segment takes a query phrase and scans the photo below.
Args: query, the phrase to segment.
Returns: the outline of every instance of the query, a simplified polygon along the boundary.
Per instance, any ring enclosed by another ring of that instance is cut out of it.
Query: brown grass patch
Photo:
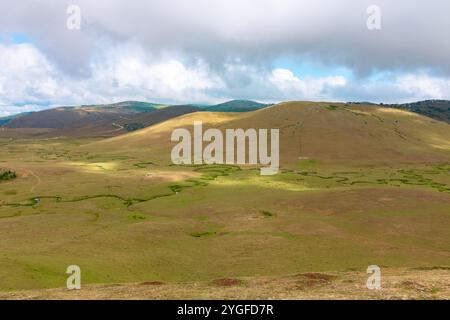
[[[327,281],[331,281],[336,278],[336,276],[327,274],[319,273],[304,273],[296,275],[302,277],[309,279],[320,280]]]
[[[418,292],[430,292],[431,290],[426,288],[426,287],[421,284],[414,281],[409,280],[405,280],[400,283],[400,287],[404,288],[405,289],[412,290]]]
[[[450,267],[438,266],[434,266],[430,267],[421,267],[413,268],[413,270],[421,270],[425,271],[440,270],[450,270]]]
[[[217,279],[212,282],[213,285],[216,286],[223,287],[240,286],[244,284],[244,281],[238,279],[224,278],[222,279]]]
[[[297,284],[296,288],[302,290],[304,290],[308,288],[326,285],[331,283],[336,277],[337,276],[327,274],[319,273],[304,273],[300,274],[295,275],[298,279],[296,283]]]
[[[46,289],[6,292],[0,292],[0,299],[130,299],[253,299],[362,299],[378,300],[391,299],[450,299],[450,273],[445,270],[420,271],[409,268],[405,269],[385,268],[383,271],[382,286],[381,290],[367,290],[366,285],[367,275],[365,271],[353,272],[334,272],[330,274],[320,273],[309,273],[272,277],[249,277],[242,280],[226,278],[206,282],[178,283],[167,282],[163,285],[158,285],[159,281],[149,281],[147,286],[140,283],[104,284],[89,284],[82,286],[81,290],[70,291],[65,288]]]
[[[140,283],[140,285],[144,285],[155,286],[164,285],[164,283],[159,281],[147,281]]]

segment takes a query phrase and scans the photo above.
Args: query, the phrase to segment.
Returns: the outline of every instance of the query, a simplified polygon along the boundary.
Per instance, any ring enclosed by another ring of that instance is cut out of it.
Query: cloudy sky
[[[296,0],[76,0],[0,0],[0,116],[62,105],[93,104],[132,100],[166,103],[213,103],[233,99],[251,99],[270,102],[286,100],[403,102],[425,99],[450,99],[450,0],[316,0],[312,1]],[[369,30],[367,7],[377,5],[381,10],[381,30]],[[77,5],[81,11],[81,29],[67,29],[67,20],[74,16],[66,12],[69,5]]]

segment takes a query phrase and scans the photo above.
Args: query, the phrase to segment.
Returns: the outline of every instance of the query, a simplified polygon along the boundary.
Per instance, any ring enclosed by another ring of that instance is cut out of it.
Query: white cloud
[[[301,79],[295,76],[291,70],[278,68],[272,71],[272,73],[268,80],[277,88],[278,88],[283,95],[292,99],[300,99],[313,100],[330,98],[329,91],[346,85],[347,81],[345,77],[341,76],[333,76],[314,78],[309,77],[304,79]]]
[[[53,1],[38,0],[25,2],[17,1],[3,1],[0,13],[0,31],[26,34],[62,69],[68,72],[85,75],[85,68],[94,54],[107,42],[119,45],[134,38],[148,53],[178,52],[189,58],[198,58],[210,64],[222,65],[235,58],[241,58],[246,64],[263,63],[269,64],[275,58],[285,54],[292,54],[302,58],[307,57],[329,66],[342,65],[352,69],[355,74],[366,75],[375,70],[399,70],[409,72],[422,68],[430,68],[434,71],[450,76],[450,43],[448,39],[450,2],[442,0],[377,0],[376,4],[381,8],[381,31],[371,31],[366,28],[367,7],[374,4],[372,0],[348,0],[344,1],[326,0],[217,0],[213,1],[195,0],[95,0],[78,0],[74,2],[81,8],[82,20],[81,30],[74,32],[66,29],[66,7],[75,1],[67,0]]]
[[[106,103],[117,101],[133,99],[155,101],[164,101],[175,103],[204,101],[212,100],[204,91],[211,89],[218,89],[224,86],[220,78],[209,71],[207,66],[200,61],[188,66],[173,58],[159,61],[148,59],[138,50],[119,50],[115,52],[107,47],[96,61],[90,64],[90,76],[86,78],[78,78],[70,77],[53,66],[43,54],[31,44],[12,44],[8,46],[0,45],[0,106],[2,114],[28,109],[33,105],[64,105],[94,103]],[[25,105],[22,107],[10,107],[15,105]]]
[[[15,114],[18,114],[23,112],[38,111],[42,110],[48,107],[49,106],[30,105],[16,106],[0,105],[0,117],[3,117]]]
[[[442,77],[430,75],[425,72],[419,72],[416,74],[409,73],[401,74],[392,73],[382,74],[377,77],[364,81],[357,79],[349,80],[346,85],[333,91],[339,101],[365,101],[389,103],[400,103],[411,102],[430,99],[450,99],[450,79]]]
[[[398,77],[396,81],[396,85],[400,91],[404,92],[409,95],[415,99],[428,99],[432,98],[437,99],[448,99],[450,96],[450,79],[441,78],[435,77],[430,77],[426,75],[422,74],[408,74],[403,76]]]
[[[124,46],[116,51],[112,48],[105,48],[90,65],[90,77],[80,79],[68,76],[54,67],[42,53],[31,44],[0,46],[0,52],[2,75],[0,79],[1,105],[28,104],[60,104],[65,105],[74,104],[97,103],[134,99],[175,103],[202,102],[215,102],[244,94],[250,95],[254,98],[280,100],[286,97],[311,99],[318,97],[330,88],[345,85],[345,80],[342,76],[332,77],[299,79],[288,69],[277,69],[270,71],[239,63],[227,64],[225,73],[213,69],[201,60],[192,62],[189,66],[172,57],[158,57],[148,56],[138,47],[134,45]]]
[[[4,46],[0,44],[0,68],[1,72],[0,79],[0,97],[2,103],[15,103],[27,101],[36,101],[54,97],[58,89],[57,81],[55,81],[53,69],[43,55],[34,47],[28,44],[20,44],[18,45]]]
[[[450,99],[450,80],[444,77],[431,76],[424,72],[416,74],[410,73],[398,75],[394,73],[366,81],[346,77],[339,75],[316,77],[297,75],[287,68],[277,68],[273,69],[251,65],[239,60],[225,64],[222,68],[215,68],[201,59],[185,61],[177,54],[150,55],[136,43],[128,43],[117,47],[105,47],[97,53],[88,66],[89,76],[80,78],[68,75],[59,69],[39,50],[31,44],[20,44],[0,45],[0,116],[32,110],[39,110],[46,106],[117,102],[125,100],[140,100],[178,104],[189,103],[214,103],[236,98],[251,99],[272,102],[287,100],[327,100],[331,101],[366,100],[377,102],[400,102],[433,98]]]
[[[148,57],[140,50],[133,46],[125,50],[119,50],[115,53],[109,54],[110,50],[107,50],[100,61],[92,66],[92,80],[87,80],[100,84],[101,92],[104,96],[116,97],[117,95],[130,97],[137,96],[147,99],[154,100],[154,99],[178,102],[205,100],[210,99],[204,94],[204,90],[221,87],[223,85],[219,77],[211,73],[207,66],[200,60],[193,63],[189,66],[174,58],[160,58]]]

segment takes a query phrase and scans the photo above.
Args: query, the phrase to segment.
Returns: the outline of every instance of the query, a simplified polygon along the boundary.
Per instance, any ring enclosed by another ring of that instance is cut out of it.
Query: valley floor
[[[79,148],[91,141],[45,140],[0,140],[0,168],[17,172],[17,178],[0,182],[0,298],[87,299],[162,299],[201,298],[251,299],[262,298],[297,299],[358,299],[449,298],[450,236],[450,165],[446,163],[375,165],[354,162],[343,165],[326,164],[314,159],[299,159],[297,164],[284,168],[275,176],[260,176],[257,168],[218,165],[206,166],[175,166],[144,153],[107,153]],[[382,268],[382,291],[370,291],[365,288],[367,266],[376,264]],[[62,289],[67,280],[66,267],[79,264],[82,276],[82,290],[73,292]]]

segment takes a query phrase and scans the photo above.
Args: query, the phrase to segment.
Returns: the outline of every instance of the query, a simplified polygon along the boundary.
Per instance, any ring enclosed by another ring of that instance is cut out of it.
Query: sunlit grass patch
[[[261,176],[258,171],[249,171],[242,174],[238,174],[231,176],[222,178],[214,182],[214,184],[219,186],[226,187],[240,186],[249,188],[254,187],[269,188],[290,191],[303,191],[314,190],[317,188],[311,188],[299,181],[294,180],[284,174],[280,173],[276,175],[272,176]]]
[[[299,167],[302,168],[309,168],[313,167],[317,165],[317,161],[315,159],[303,158],[299,158]]]
[[[74,166],[80,167],[84,170],[86,171],[99,172],[107,170],[115,170],[118,168],[119,164],[116,162],[110,161],[112,162],[68,162],[69,165]]]

